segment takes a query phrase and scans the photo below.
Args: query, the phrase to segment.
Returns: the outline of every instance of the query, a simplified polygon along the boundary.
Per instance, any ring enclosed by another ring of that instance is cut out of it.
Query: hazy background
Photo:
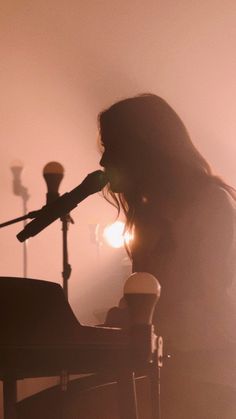
[[[60,194],[78,185],[88,173],[99,168],[99,154],[97,146],[97,113],[118,99],[143,92],[152,92],[163,96],[176,110],[185,122],[193,140],[215,169],[220,174],[231,184],[236,185],[236,167],[235,163],[236,137],[236,47],[236,4],[234,0],[207,0],[203,1],[183,0],[52,0],[44,1],[2,0],[0,10],[0,129],[1,146],[0,179],[1,192],[0,223],[22,215],[22,199],[13,194],[11,166],[19,160],[23,163],[22,182],[29,192],[28,211],[40,208],[45,202],[46,185],[42,175],[43,166],[51,160],[59,161],[65,168],[65,175],[60,188]],[[99,320],[99,314],[119,300],[124,279],[124,253],[102,246],[98,256],[98,246],[93,242],[91,232],[96,224],[105,224],[115,219],[115,211],[97,194],[87,199],[71,215],[76,223],[69,228],[69,261],[72,266],[72,273],[69,283],[69,300],[81,323],[96,324]],[[61,283],[62,255],[61,224],[57,221],[28,242],[28,277]],[[22,276],[22,244],[17,241],[16,235],[22,228],[22,222],[0,230],[1,249],[0,276]]]

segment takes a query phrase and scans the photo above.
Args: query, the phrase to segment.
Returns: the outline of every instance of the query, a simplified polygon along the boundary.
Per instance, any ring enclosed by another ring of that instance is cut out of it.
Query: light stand
[[[127,302],[131,325],[131,332],[133,343],[133,349],[132,353],[139,361],[140,353],[140,348],[142,345],[142,341],[141,337],[146,334],[150,343],[150,348],[146,348],[147,352],[145,356],[150,357],[149,374],[151,395],[152,415],[153,419],[161,419],[160,396],[160,370],[162,366],[163,358],[163,340],[161,336],[156,336],[152,322],[154,310],[161,293],[161,287],[157,279],[149,273],[145,272],[135,272],[127,280],[124,286],[124,296]],[[136,418],[138,414],[133,413],[133,417]],[[132,404],[135,408],[135,399]],[[132,378],[134,386],[134,375]]]
[[[11,169],[13,176],[13,190],[14,194],[21,197],[22,198],[23,208],[23,217],[20,219],[23,220],[23,227],[25,227],[26,226],[25,217],[27,213],[27,202],[30,196],[28,193],[28,189],[22,185],[21,180],[21,173],[23,169],[23,165],[18,163],[11,167]],[[27,242],[23,242],[23,277],[27,278],[27,270],[28,266],[27,253]]]

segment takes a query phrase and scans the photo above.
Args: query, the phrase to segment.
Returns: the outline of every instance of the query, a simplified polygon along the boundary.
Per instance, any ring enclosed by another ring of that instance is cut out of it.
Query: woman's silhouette
[[[109,182],[106,197],[113,200],[119,211],[123,209],[126,219],[126,229],[134,231],[135,239],[128,249],[133,265],[133,271],[146,271],[156,275],[162,287],[161,297],[155,315],[155,322],[159,332],[164,338],[166,350],[172,354],[171,360],[166,362],[162,372],[162,401],[163,419],[230,419],[236,416],[236,401],[233,390],[236,385],[236,315],[233,298],[233,289],[236,272],[236,207],[234,190],[218,177],[213,175],[209,165],[192,143],[184,124],[172,108],[161,98],[152,94],[145,94],[117,102],[99,115],[100,140],[103,152],[100,162],[108,176]]]

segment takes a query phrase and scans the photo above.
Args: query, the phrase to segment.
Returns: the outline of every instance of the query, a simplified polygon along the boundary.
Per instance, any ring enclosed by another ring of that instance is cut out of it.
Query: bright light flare
[[[132,234],[128,232],[124,233],[124,229],[125,225],[124,222],[120,221],[116,221],[116,222],[104,228],[103,235],[104,238],[109,245],[114,248],[120,248],[127,244],[133,239],[133,235]]]

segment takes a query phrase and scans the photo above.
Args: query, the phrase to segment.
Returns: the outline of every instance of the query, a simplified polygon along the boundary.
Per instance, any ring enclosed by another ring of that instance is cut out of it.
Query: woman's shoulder
[[[214,217],[222,215],[224,217],[229,216],[236,217],[236,194],[234,198],[234,193],[232,188],[232,194],[229,187],[222,185],[214,183],[210,183],[202,189],[198,199],[196,202],[196,209],[200,210],[201,208],[204,213]]]
[[[231,237],[236,242],[236,201],[228,190],[223,186],[215,184],[207,184],[198,193],[195,199],[185,210],[175,226],[180,230],[186,231],[186,234],[198,237],[202,237],[220,240],[220,238]]]

